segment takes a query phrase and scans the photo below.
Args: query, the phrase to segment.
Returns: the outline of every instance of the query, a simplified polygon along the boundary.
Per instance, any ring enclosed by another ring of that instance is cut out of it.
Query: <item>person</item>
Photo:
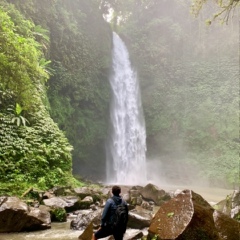
[[[126,208],[127,213],[128,213],[128,209],[127,204],[122,198],[120,195],[121,191],[120,187],[116,185],[112,187],[112,191],[113,197],[108,199],[105,204],[101,219],[101,225],[97,232],[93,234],[92,240],[96,240],[102,238],[104,238],[108,236],[113,235],[114,239],[117,240],[122,240],[126,229],[126,226],[122,226],[124,230],[118,229],[120,228],[114,230],[113,227],[113,223],[116,210],[118,205],[120,204],[125,206]]]

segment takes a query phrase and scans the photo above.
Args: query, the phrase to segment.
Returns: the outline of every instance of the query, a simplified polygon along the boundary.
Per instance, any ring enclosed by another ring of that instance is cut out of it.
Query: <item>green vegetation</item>
[[[12,1],[25,15],[28,18],[32,19],[36,25],[38,31],[34,28],[38,38],[43,34],[50,33],[50,40],[49,49],[46,55],[50,57],[51,62],[46,69],[53,73],[48,82],[48,91],[47,93],[50,104],[50,112],[51,116],[61,129],[65,132],[66,136],[74,148],[73,153],[74,173],[79,174],[85,177],[97,177],[104,168],[105,162],[105,153],[104,141],[106,137],[108,117],[109,91],[108,75],[111,64],[111,44],[112,36],[110,27],[104,20],[99,10],[97,1],[92,0],[88,1],[82,0],[45,0],[41,2],[37,0],[31,1],[19,0],[21,1]],[[86,176],[86,172],[92,171],[92,175]],[[97,161],[100,168],[94,168]],[[42,26],[48,30],[44,31],[39,26]],[[40,38],[46,42],[46,38]]]
[[[0,193],[5,194],[20,194],[30,187],[45,189],[57,185],[64,185],[68,184],[77,185],[81,184],[72,177],[72,160],[77,165],[81,165],[75,173],[85,173],[87,163],[91,167],[94,163],[96,156],[103,167],[105,158],[104,151],[104,141],[107,129],[107,114],[109,97],[108,74],[111,63],[111,29],[103,19],[98,9],[98,4],[94,1],[61,1],[30,1],[0,0],[0,33],[0,147],[0,180],[1,184]],[[98,172],[100,168],[94,168]]]
[[[46,109],[45,103],[47,102],[45,84],[49,76],[44,67],[38,63],[44,59],[44,55],[41,50],[41,46],[36,40],[33,32],[35,28],[34,23],[26,19],[12,6],[1,0],[0,5],[0,17],[1,21],[0,28],[1,33],[0,40],[0,77],[1,81],[0,88],[0,145],[1,149],[0,154],[0,172],[1,192],[6,193],[23,190],[21,187],[36,186],[46,189],[55,185],[64,184],[68,183],[72,177],[71,173],[72,169],[71,152],[72,148],[63,134],[52,120]]]
[[[61,222],[65,222],[67,219],[67,214],[65,209],[63,208],[55,208],[51,210],[51,220],[54,221]]]
[[[0,180],[1,184],[0,193],[21,193],[30,187],[45,189],[55,185],[78,184],[72,176],[72,163],[74,167],[74,174],[79,174],[90,179],[100,179],[105,169],[105,140],[107,133],[109,115],[108,110],[110,95],[108,79],[111,65],[112,29],[118,32],[127,44],[133,64],[137,71],[140,80],[147,133],[148,159],[156,158],[160,161],[167,161],[194,166],[201,170],[199,175],[213,183],[238,184],[239,132],[238,80],[239,70],[237,51],[238,47],[238,22],[236,18],[228,18],[233,8],[238,9],[239,1],[229,1],[226,18],[228,25],[219,26],[213,21],[209,29],[204,22],[212,14],[207,5],[199,12],[205,1],[198,1],[194,13],[199,13],[199,18],[195,18],[189,14],[192,1],[172,0],[98,0],[0,0]],[[111,24],[105,22],[102,16],[111,8],[113,9]]]

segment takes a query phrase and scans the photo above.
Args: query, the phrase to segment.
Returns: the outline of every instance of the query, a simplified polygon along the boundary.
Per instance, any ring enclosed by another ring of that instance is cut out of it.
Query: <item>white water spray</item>
[[[147,180],[146,165],[146,138],[145,123],[143,115],[140,92],[137,75],[131,67],[128,51],[124,43],[116,33],[113,33],[113,51],[112,55],[113,61],[113,72],[110,81],[112,92],[112,98],[110,114],[112,127],[111,130],[109,142],[107,148],[107,182],[130,185],[142,184],[146,184]]]

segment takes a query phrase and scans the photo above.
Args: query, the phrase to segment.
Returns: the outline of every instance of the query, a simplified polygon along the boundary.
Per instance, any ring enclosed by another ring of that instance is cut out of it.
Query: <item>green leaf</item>
[[[23,109],[22,108],[20,104],[16,103],[16,106],[15,111],[17,115],[20,115]]]
[[[167,217],[173,217],[174,216],[174,212],[169,212],[167,215]]]

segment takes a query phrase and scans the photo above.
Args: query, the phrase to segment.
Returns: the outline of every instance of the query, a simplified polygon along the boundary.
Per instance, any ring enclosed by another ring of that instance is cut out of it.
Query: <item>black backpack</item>
[[[112,198],[115,203],[117,206],[115,213],[113,217],[112,225],[113,231],[125,233],[126,231],[128,219],[128,208],[126,202],[122,200],[123,201],[119,204]]]

